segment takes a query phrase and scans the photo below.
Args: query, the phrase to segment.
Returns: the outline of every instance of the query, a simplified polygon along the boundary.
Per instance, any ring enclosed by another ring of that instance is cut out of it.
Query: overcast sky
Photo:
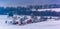
[[[47,4],[60,4],[60,0],[0,0],[0,6],[19,6],[23,5],[21,6],[28,5],[36,5]]]

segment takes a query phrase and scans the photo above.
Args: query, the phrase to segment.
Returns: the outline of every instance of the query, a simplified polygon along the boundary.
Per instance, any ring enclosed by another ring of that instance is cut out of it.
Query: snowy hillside
[[[18,25],[6,24],[5,21],[7,19],[7,15],[0,15],[0,29],[60,29],[60,20],[54,21],[47,21],[35,23],[28,24],[20,26]]]

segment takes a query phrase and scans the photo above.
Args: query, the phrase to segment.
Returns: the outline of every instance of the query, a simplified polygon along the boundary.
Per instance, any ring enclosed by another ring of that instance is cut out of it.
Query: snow
[[[60,8],[52,8],[48,9],[38,9],[38,11],[44,11],[49,10],[53,11],[60,12]]]
[[[7,15],[0,15],[0,29],[60,29],[60,20],[56,20],[55,22],[55,20],[51,21],[52,20],[42,22],[34,23],[24,25],[20,26],[18,25],[6,24],[5,21],[7,19]]]

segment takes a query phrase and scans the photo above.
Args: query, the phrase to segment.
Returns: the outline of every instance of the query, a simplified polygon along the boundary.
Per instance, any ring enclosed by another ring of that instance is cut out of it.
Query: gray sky
[[[19,6],[23,5],[21,6],[30,5],[36,5],[47,4],[60,4],[60,0],[0,0],[0,6]]]

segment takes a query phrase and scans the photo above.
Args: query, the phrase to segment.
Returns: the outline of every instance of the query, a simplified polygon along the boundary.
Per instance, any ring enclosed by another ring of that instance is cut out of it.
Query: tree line
[[[52,8],[60,8],[60,5],[53,4],[49,5],[45,4],[47,5],[33,5],[35,6],[31,5],[30,5],[26,7],[19,7],[21,6],[17,7],[9,7],[3,8],[5,7],[0,7],[0,15],[6,15],[10,13],[10,12],[14,14],[21,15],[31,15],[32,14],[36,16],[56,16],[60,16],[59,13],[60,15],[60,12],[52,11],[37,11],[39,9],[43,9]],[[31,9],[35,9],[36,11],[31,11],[33,10]],[[48,6],[49,6],[49,7],[48,8]]]

